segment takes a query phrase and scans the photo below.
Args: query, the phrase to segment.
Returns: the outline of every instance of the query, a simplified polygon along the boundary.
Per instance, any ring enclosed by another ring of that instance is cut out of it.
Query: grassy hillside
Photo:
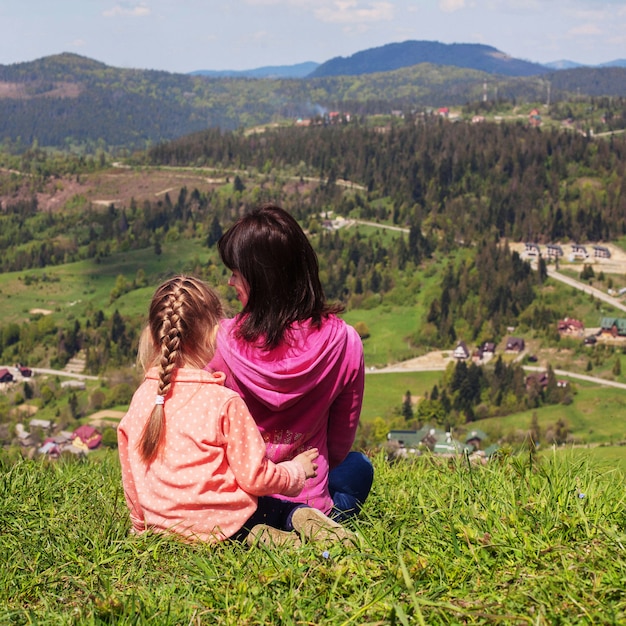
[[[219,546],[189,545],[161,536],[128,536],[129,525],[116,456],[108,453],[97,462],[61,462],[52,464],[24,461],[2,463],[0,490],[3,530],[0,534],[0,622],[10,624],[66,625],[75,624],[203,624],[239,626],[257,624],[375,625],[446,624],[617,624],[626,622],[624,583],[626,572],[626,504],[623,474],[570,455],[563,463],[551,456],[540,462],[505,458],[486,466],[470,466],[463,461],[421,461],[390,465],[380,456],[375,459],[376,476],[373,491],[354,527],[361,537],[359,545],[348,551],[332,545],[306,544],[300,548],[267,549],[227,543]]]

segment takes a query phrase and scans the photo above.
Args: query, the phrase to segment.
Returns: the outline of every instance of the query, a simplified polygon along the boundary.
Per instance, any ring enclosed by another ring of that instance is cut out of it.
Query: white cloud
[[[137,4],[133,5],[124,3],[126,4],[118,4],[110,9],[103,11],[102,15],[105,17],[144,17],[151,14],[150,8],[144,3]]]
[[[439,0],[439,7],[443,12],[450,13],[457,11],[464,8],[466,4],[465,0]]]
[[[358,24],[392,20],[394,16],[394,8],[392,2],[371,2],[364,6],[356,0],[336,0],[329,6],[318,7],[315,11],[315,16],[321,21],[329,23]]]
[[[576,36],[583,35],[587,36],[590,35],[594,36],[603,34],[603,31],[596,24],[588,23],[569,29],[568,34]]]

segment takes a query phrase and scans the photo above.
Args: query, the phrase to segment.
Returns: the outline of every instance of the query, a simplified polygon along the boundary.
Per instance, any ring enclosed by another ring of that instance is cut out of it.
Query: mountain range
[[[323,63],[307,62],[294,65],[272,66],[246,70],[198,70],[190,74],[219,77],[280,78],[308,78],[344,75],[358,75],[389,71],[422,63],[431,63],[456,67],[473,69],[506,76],[529,76],[545,74],[557,70],[585,67],[626,67],[626,59],[619,59],[594,66],[590,66],[565,60],[542,64],[514,58],[489,45],[463,43],[445,44],[435,41],[415,41],[411,40],[400,43],[392,43],[358,52],[348,57],[335,57]]]
[[[461,106],[490,99],[531,103],[545,102],[548,91],[551,103],[582,97],[623,97],[626,93],[626,67],[555,69],[510,57],[492,47],[478,44],[449,44],[412,41],[365,50],[345,59],[340,57],[318,64],[258,68],[256,77],[173,73],[162,71],[115,68],[77,54],[63,53],[24,63],[0,66],[0,142],[3,148],[20,152],[34,145],[93,152],[104,147],[111,150],[138,150],[209,128],[234,130],[304,118],[312,118],[329,111],[341,111],[357,117],[395,112],[419,112],[438,107]]]

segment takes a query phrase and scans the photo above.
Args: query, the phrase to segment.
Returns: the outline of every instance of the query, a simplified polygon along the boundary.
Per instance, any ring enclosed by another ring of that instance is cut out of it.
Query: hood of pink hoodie
[[[227,367],[227,379],[231,373],[236,387],[243,389],[271,411],[280,411],[288,408],[315,390],[330,372],[337,367],[338,361],[343,361],[349,352],[349,327],[337,317],[329,316],[318,329],[307,322],[295,325],[288,333],[284,344],[272,350],[265,350],[236,338],[234,334],[236,319],[223,320],[218,336],[218,352],[208,367],[214,369],[222,369],[221,359]]]

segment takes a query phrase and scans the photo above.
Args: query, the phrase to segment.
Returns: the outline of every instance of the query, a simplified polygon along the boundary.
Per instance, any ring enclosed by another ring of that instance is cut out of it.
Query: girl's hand
[[[318,465],[314,461],[319,455],[318,448],[312,448],[296,456],[293,460],[299,463],[304,467],[306,478],[311,478],[317,476],[317,472],[316,472]]]

